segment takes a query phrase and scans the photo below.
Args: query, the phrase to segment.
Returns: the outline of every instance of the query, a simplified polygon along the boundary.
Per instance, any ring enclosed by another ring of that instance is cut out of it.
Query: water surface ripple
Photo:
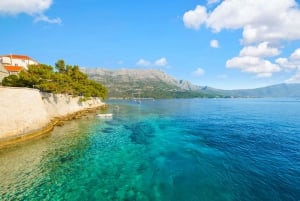
[[[0,200],[72,200],[134,201],[272,201],[300,201],[300,101],[289,99],[187,99],[185,100],[169,100],[145,101],[140,104],[123,101],[112,102],[108,112],[114,112],[113,120],[104,120],[91,116],[75,121],[67,122],[65,126],[56,128],[49,136],[0,151]]]

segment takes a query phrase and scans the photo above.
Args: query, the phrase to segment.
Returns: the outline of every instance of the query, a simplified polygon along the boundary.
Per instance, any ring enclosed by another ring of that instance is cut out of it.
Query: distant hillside
[[[131,69],[109,70],[101,68],[86,68],[81,70],[87,74],[89,78],[103,83],[109,89],[109,97],[127,98],[140,97],[147,98],[145,97],[162,98],[181,98],[204,97],[282,97],[300,97],[300,84],[280,84],[254,89],[226,90],[218,89],[206,86],[200,86],[194,85],[188,81],[184,80],[178,80],[160,70],[154,69]]]
[[[128,98],[138,97],[147,98],[178,98],[201,97],[211,97],[215,94],[210,92],[208,96],[199,90],[201,87],[192,84],[188,81],[178,80],[174,78],[160,70],[156,69],[131,69],[109,70],[101,68],[85,68],[80,69],[90,77],[88,78],[101,82],[108,88],[109,92],[109,97]]]
[[[300,84],[277,84],[279,85],[274,85],[260,88],[243,90],[220,90],[217,92],[226,95],[242,97],[300,97]]]

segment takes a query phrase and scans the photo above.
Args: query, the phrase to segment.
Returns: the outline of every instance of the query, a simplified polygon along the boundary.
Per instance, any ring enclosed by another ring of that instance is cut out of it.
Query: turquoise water
[[[288,99],[189,99],[187,100],[171,100],[147,101],[138,104],[124,101],[112,102],[108,112],[114,112],[114,117],[110,120],[103,120],[91,115],[79,120],[67,122],[65,126],[56,128],[48,136],[7,149],[0,151],[0,200],[83,200],[162,201],[280,201],[300,201],[300,101]]]

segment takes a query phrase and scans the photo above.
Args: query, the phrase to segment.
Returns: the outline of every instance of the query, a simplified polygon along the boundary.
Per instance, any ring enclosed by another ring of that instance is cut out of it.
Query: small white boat
[[[112,118],[113,116],[113,114],[109,113],[105,114],[97,114],[96,116],[100,118]]]

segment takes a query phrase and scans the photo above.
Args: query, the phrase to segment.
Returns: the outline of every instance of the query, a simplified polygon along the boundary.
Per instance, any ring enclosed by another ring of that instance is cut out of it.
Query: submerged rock
[[[130,136],[130,138],[133,143],[140,144],[149,144],[152,138],[154,137],[155,129],[151,124],[143,122],[138,123],[131,125],[133,126],[128,126],[129,128],[132,132]]]

